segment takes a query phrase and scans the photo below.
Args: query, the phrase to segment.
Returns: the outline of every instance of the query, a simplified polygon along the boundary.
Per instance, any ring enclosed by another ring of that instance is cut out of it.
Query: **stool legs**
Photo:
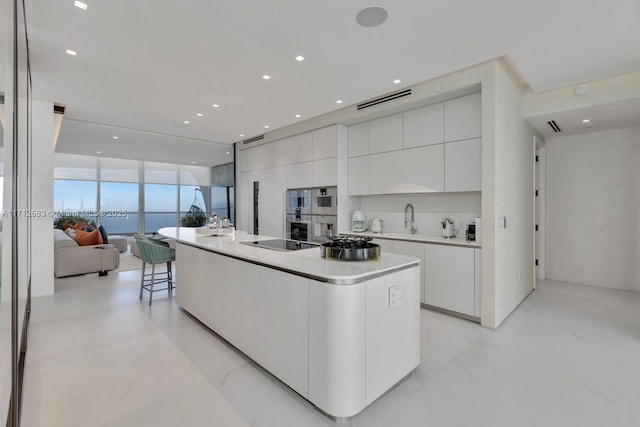
[[[150,290],[149,305],[153,304],[152,303],[153,288],[155,281],[155,268],[156,264],[152,264],[152,269],[150,286]]]
[[[143,260],[142,265],[141,281],[140,288],[140,294],[139,298],[141,301],[143,292],[144,286],[144,280],[146,268],[146,264]]]

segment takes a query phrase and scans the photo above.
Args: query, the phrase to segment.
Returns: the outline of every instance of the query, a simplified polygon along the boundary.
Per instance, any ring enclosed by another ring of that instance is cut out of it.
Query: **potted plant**
[[[187,212],[184,217],[181,218],[181,225],[185,227],[196,227],[205,226],[207,217],[205,213],[198,205],[192,204],[190,208]]]
[[[61,214],[55,218],[54,223],[54,228],[63,230],[69,226],[74,226],[79,223],[87,224],[90,220],[80,216],[72,215]]]

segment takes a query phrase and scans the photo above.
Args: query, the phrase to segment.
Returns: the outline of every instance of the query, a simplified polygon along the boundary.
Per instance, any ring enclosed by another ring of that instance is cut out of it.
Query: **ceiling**
[[[152,0],[87,1],[87,11],[74,7],[74,0],[53,0],[42,2],[27,0],[26,6],[31,52],[34,97],[67,106],[57,150],[66,152],[126,150],[135,145],[135,150],[153,152],[157,139],[184,143],[188,163],[201,151],[188,151],[187,144],[211,144],[211,150],[224,159],[225,145],[507,54],[534,93],[640,69],[640,0],[545,0],[518,2],[508,0],[460,1],[381,0],[374,3],[387,9],[389,19],[379,27],[365,28],[355,22],[356,13],[373,3],[361,0],[327,0],[323,2],[285,1],[237,1],[193,0],[181,3]],[[76,57],[65,53],[66,48],[77,52]],[[306,58],[301,63],[294,59],[298,54]],[[111,138],[121,132],[116,146]]]

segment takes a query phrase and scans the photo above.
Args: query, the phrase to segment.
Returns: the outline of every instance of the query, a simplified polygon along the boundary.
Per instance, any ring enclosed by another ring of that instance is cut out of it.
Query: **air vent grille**
[[[562,132],[562,131],[558,125],[555,121],[556,120],[550,120],[552,121],[548,121],[547,123],[552,129],[555,133],[559,133]]]
[[[64,114],[65,110],[65,108],[64,106],[56,105],[54,103],[54,113],[57,114]]]
[[[367,108],[383,103],[387,102],[403,97],[411,95],[412,91],[410,88],[405,90],[394,93],[362,103],[357,105],[357,110],[361,110]]]
[[[258,141],[264,139],[264,133],[263,135],[259,135],[254,137],[243,140],[243,144],[247,144]]]

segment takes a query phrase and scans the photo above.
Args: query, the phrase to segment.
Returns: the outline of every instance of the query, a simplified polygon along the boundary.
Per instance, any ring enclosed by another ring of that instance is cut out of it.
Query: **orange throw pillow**
[[[103,241],[100,233],[97,229],[90,232],[86,232],[83,230],[78,229],[76,232],[76,241],[78,245],[83,246],[103,244]]]

